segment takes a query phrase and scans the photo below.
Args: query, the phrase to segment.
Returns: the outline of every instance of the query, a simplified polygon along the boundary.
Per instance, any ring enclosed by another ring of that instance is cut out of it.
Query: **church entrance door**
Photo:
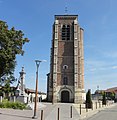
[[[62,91],[61,94],[61,102],[66,103],[70,102],[69,101],[69,92],[67,91]]]

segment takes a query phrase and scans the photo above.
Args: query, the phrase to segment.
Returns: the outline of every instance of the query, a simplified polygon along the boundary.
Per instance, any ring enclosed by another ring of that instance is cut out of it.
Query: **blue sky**
[[[36,76],[35,74],[36,70],[35,59],[46,60],[48,62],[42,62],[39,69],[39,90],[46,92],[46,75],[50,69],[50,51],[52,36],[52,25],[54,21],[54,15],[65,14],[65,6],[69,7],[68,8],[68,14],[78,14],[78,20],[80,25],[84,30],[84,44],[85,66],[85,88],[86,90],[90,88],[93,91],[95,91],[99,85],[99,89],[104,89],[117,86],[117,44],[117,6],[117,0],[0,0],[0,19],[7,22],[10,29],[13,25],[17,30],[21,30],[24,32],[25,36],[29,38],[30,42],[24,45],[25,52],[24,56],[17,56],[17,65],[15,71],[15,75],[18,79],[20,70],[21,72],[21,67],[24,66],[26,73],[26,87],[34,89],[35,87],[35,80]]]

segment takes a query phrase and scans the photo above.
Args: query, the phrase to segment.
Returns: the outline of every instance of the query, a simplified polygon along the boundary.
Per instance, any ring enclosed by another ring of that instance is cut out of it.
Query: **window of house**
[[[70,25],[63,25],[62,28],[62,40],[70,40]]]

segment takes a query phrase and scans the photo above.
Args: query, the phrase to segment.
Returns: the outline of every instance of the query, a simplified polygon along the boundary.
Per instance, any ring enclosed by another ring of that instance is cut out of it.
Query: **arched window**
[[[64,65],[63,68],[64,69],[68,69],[68,65]]]
[[[68,85],[68,78],[65,76],[63,79],[63,85]]]
[[[62,40],[70,40],[70,25],[63,25],[62,28]]]

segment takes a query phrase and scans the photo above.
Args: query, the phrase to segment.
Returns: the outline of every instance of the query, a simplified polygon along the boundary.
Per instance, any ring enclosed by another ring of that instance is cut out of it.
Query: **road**
[[[92,116],[92,117],[84,119],[85,120],[117,120],[117,104],[116,106],[109,108],[105,108],[107,109],[102,110],[98,113],[97,114]]]

